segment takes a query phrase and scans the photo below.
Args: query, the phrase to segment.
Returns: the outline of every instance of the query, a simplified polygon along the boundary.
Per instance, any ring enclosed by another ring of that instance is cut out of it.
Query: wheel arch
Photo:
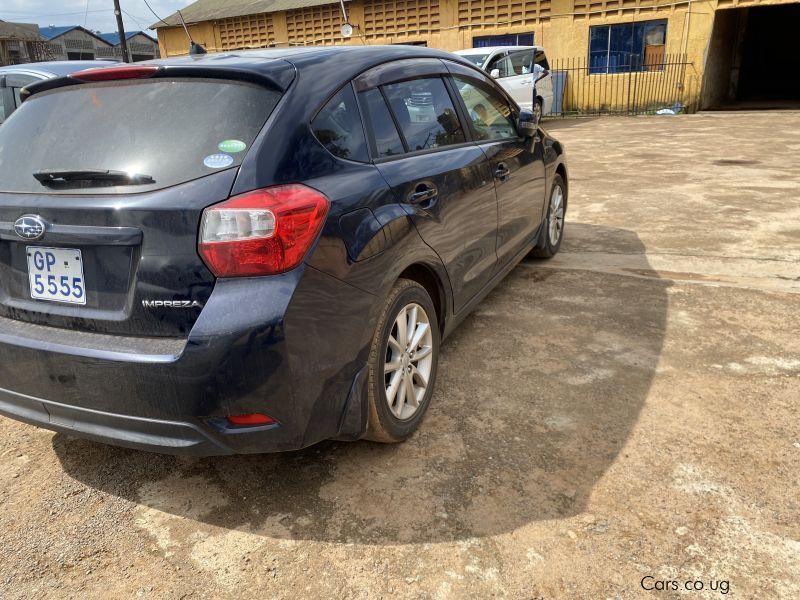
[[[447,316],[447,303],[444,284],[439,275],[433,268],[421,262],[417,262],[408,266],[399,274],[398,279],[410,279],[422,285],[428,293],[434,305],[439,326],[440,334],[444,334],[444,327]]]
[[[559,162],[556,167],[555,172],[556,175],[560,175],[564,183],[565,190],[565,196],[564,203],[566,208],[569,198],[569,184],[566,166],[564,162]]]

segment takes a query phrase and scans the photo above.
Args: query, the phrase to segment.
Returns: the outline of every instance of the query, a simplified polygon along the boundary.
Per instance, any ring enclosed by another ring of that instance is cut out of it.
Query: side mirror
[[[490,71],[490,76],[495,79],[499,78],[500,76],[500,70],[497,68],[495,68]]]
[[[526,109],[522,109],[519,114],[517,129],[520,136],[524,138],[532,138],[537,134],[538,128],[538,122],[535,114],[531,111]]]

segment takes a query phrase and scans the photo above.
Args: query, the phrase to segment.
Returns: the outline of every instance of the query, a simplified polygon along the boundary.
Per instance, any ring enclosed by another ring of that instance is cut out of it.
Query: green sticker
[[[241,152],[247,148],[246,144],[239,140],[232,139],[230,140],[225,140],[219,143],[218,147],[220,151],[227,153],[236,153]]]

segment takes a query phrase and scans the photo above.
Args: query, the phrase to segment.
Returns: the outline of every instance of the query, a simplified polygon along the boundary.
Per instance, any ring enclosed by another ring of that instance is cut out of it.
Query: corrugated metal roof
[[[119,41],[119,37],[118,33],[114,32],[108,33],[100,33],[99,35],[103,40],[112,45],[117,45]],[[125,32],[126,36],[126,41],[129,37],[128,32]]]
[[[41,36],[47,40],[51,40],[56,37],[68,32],[79,27],[80,26],[49,26],[41,30]]]
[[[42,37],[49,41],[66,33],[73,30],[80,30],[104,43],[108,44],[108,42],[96,33],[81,26],[75,25],[77,26],[51,26],[43,28],[40,31]]]
[[[8,22],[0,20],[0,39],[31,40],[42,40],[38,25],[34,24]]]
[[[186,24],[253,14],[266,13],[327,4],[336,4],[339,0],[199,0],[180,11]],[[151,25],[150,29],[168,26],[178,26],[182,24],[177,12]]]
[[[107,33],[100,33],[99,36],[108,43],[115,46],[119,43],[119,36],[117,32],[111,32]],[[125,35],[126,41],[133,37],[139,34],[143,35],[155,43],[156,41],[151,35],[139,30],[134,31],[125,31]]]

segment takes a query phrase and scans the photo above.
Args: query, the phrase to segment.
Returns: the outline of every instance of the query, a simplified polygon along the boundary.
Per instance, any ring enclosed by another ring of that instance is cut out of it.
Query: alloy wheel
[[[404,420],[410,419],[418,410],[425,396],[433,363],[433,336],[429,318],[423,307],[412,302],[401,309],[394,322],[385,350],[384,379],[386,401],[392,413],[397,419]]]
[[[549,220],[548,224],[550,243],[553,247],[557,245],[562,233],[564,221],[564,196],[563,191],[560,185],[555,185],[551,194],[549,212]]]

